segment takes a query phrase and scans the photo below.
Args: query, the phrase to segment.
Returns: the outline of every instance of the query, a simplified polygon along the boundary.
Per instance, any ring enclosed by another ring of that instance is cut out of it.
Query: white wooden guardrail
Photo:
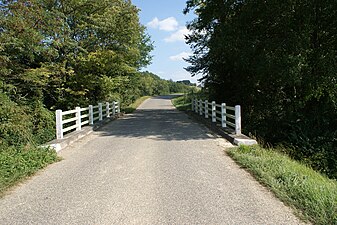
[[[216,104],[216,102],[214,101],[210,102],[207,100],[203,101],[201,100],[193,99],[192,102],[192,111],[199,114],[200,116],[204,115],[206,119],[207,118],[211,117],[212,118],[212,122],[221,122],[222,127],[227,127],[227,125],[235,130],[235,134],[239,135],[240,133],[241,135],[241,109],[240,105],[236,105],[235,107],[226,106],[225,102],[221,104]]]
[[[120,102],[116,101],[111,102],[113,103],[106,102],[105,104],[99,102],[97,106],[90,105],[86,108],[77,107],[73,110],[68,111],[56,110],[56,139],[63,139],[64,132],[80,131],[83,126],[88,124],[93,125],[97,121],[101,121],[105,118],[109,118],[112,114],[114,116],[120,113]]]

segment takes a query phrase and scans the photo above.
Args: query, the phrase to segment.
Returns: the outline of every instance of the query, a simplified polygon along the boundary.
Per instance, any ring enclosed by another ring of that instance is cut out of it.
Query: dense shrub
[[[34,141],[33,134],[33,128],[32,117],[26,114],[27,107],[23,107],[10,100],[5,94],[0,92],[0,102],[3,104],[0,108],[0,148],[4,149],[9,146],[24,146]]]
[[[32,146],[20,147],[16,147],[12,146],[7,148],[0,151],[0,196],[4,191],[5,189],[19,181],[24,177],[29,176],[33,174],[40,169],[43,168],[49,164],[58,160],[57,154],[54,150],[44,149],[40,149]]]

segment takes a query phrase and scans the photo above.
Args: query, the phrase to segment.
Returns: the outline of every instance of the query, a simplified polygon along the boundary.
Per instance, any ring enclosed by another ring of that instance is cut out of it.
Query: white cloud
[[[180,27],[180,29],[172,34],[168,37],[163,40],[166,42],[172,42],[181,41],[185,41],[185,35],[191,34],[190,33],[190,31],[185,27]]]
[[[167,31],[175,31],[178,27],[179,24],[178,24],[177,20],[173,17],[169,17],[163,20],[159,20],[156,16],[153,20],[148,23],[147,22],[147,26],[152,28]]]
[[[187,58],[192,54],[189,52],[181,52],[180,54],[172,56],[169,57],[170,60],[175,61],[184,61],[182,60]]]

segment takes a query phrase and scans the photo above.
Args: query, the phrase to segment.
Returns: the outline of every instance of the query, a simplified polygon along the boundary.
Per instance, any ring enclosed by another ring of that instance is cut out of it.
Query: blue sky
[[[171,79],[175,81],[188,79],[192,82],[196,83],[197,78],[191,76],[188,72],[183,69],[189,65],[181,59],[192,53],[190,49],[182,37],[189,32],[186,28],[186,23],[194,18],[193,14],[184,15],[182,12],[185,7],[185,0],[132,0],[133,4],[137,6],[141,10],[139,14],[140,16],[140,22],[147,27],[147,32],[151,37],[154,42],[155,49],[151,53],[153,56],[152,64],[145,69],[165,79]]]

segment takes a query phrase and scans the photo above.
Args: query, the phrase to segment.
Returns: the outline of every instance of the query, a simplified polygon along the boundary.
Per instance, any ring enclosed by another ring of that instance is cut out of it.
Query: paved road
[[[17,188],[0,200],[0,224],[162,224],[296,224],[300,223],[287,207],[252,179],[250,175],[236,165],[224,152],[224,147],[229,146],[225,141],[208,134],[206,129],[188,119],[186,115],[174,110],[168,97],[158,97],[146,101],[137,112],[111,123],[61,152],[64,160],[51,166]]]

